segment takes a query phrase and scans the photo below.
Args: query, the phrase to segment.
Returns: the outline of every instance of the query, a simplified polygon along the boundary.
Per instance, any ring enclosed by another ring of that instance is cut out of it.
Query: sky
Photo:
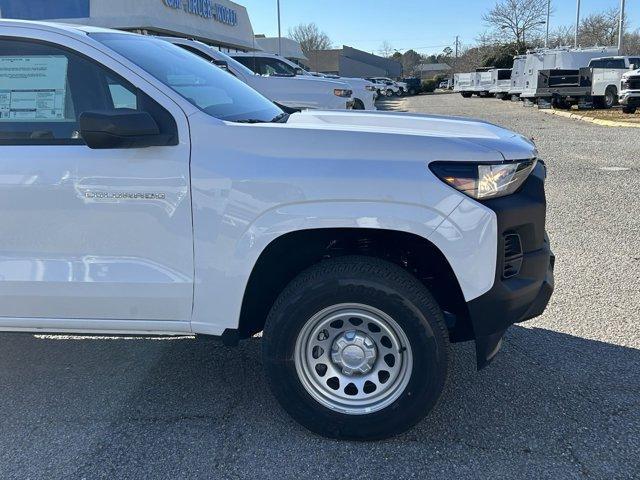
[[[281,0],[282,33],[285,37],[290,27],[303,23],[315,22],[321,30],[327,33],[335,46],[347,45],[367,51],[379,51],[384,40],[388,41],[394,49],[402,51],[412,48],[423,54],[439,53],[447,46],[453,47],[457,34],[462,44],[468,46],[474,44],[476,38],[486,29],[481,16],[495,4],[494,0]],[[277,0],[233,0],[237,3],[247,7],[255,33],[277,36]],[[576,0],[551,0],[553,11],[549,28],[575,23]],[[613,7],[618,8],[621,0],[581,0],[581,17]],[[640,28],[640,0],[626,0],[626,11],[629,28],[633,30]]]

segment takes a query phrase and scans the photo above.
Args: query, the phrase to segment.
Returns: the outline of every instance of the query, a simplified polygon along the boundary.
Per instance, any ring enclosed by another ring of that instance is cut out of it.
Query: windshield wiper
[[[235,120],[234,123],[245,123],[250,124],[263,123],[267,123],[266,121],[258,119],[241,119],[239,120]]]
[[[290,114],[283,112],[272,119],[268,121],[259,119],[252,119],[254,118],[234,120],[234,123],[257,124],[258,123],[286,123],[287,120]]]
[[[289,113],[283,112],[275,117],[269,122],[271,123],[286,123],[290,115]]]

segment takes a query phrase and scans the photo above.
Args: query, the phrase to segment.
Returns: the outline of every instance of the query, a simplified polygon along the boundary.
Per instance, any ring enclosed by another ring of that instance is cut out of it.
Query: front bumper
[[[487,201],[484,204],[495,212],[497,218],[498,252],[494,284],[488,292],[468,302],[467,306],[476,341],[477,366],[480,370],[492,360],[499,350],[504,332],[513,324],[533,318],[542,314],[548,303],[554,288],[554,279],[553,272],[555,260],[545,231],[546,203],[544,188],[546,168],[540,161],[519,192],[509,196]],[[513,246],[515,237],[518,237],[519,253]]]
[[[624,106],[633,106],[637,107],[640,106],[640,91],[635,90],[633,91],[622,91],[619,96],[619,103]]]

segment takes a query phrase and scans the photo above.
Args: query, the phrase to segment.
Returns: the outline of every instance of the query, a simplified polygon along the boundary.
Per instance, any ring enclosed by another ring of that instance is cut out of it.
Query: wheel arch
[[[282,290],[301,272],[325,259],[351,255],[369,256],[390,261],[408,271],[430,290],[445,313],[451,341],[462,341],[474,338],[473,331],[463,293],[453,270],[442,251],[433,243],[424,237],[406,231],[377,228],[330,227],[298,230],[287,232],[274,239],[262,250],[249,276],[243,297],[238,327],[239,337],[246,338],[261,331],[269,311]]]

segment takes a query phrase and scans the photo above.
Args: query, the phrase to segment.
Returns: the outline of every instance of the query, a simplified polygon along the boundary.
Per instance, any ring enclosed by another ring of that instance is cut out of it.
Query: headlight
[[[527,178],[536,165],[537,159],[489,164],[458,162],[434,162],[429,165],[432,172],[441,180],[454,188],[471,197],[478,200],[484,200],[509,195],[517,191]]]
[[[351,91],[353,90],[345,89],[334,89],[334,95],[338,96],[339,97],[351,97],[353,92]]]

